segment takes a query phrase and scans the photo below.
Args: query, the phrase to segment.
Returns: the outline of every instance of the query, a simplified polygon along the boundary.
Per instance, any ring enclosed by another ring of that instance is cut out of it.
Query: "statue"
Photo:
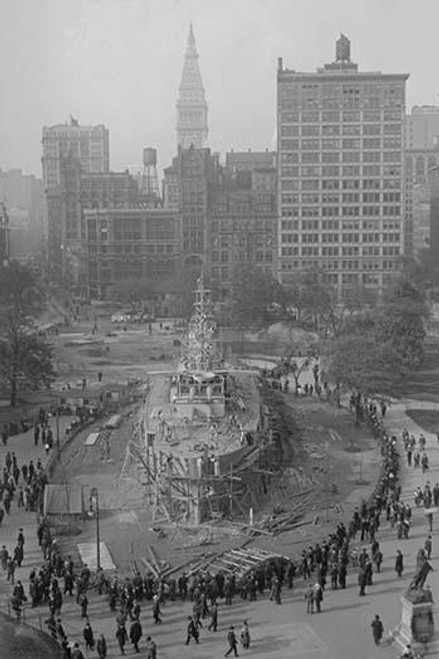
[[[430,563],[426,559],[418,568],[408,588],[407,593],[411,593],[413,591],[417,591],[419,595],[422,593],[425,582],[429,573],[433,569]]]

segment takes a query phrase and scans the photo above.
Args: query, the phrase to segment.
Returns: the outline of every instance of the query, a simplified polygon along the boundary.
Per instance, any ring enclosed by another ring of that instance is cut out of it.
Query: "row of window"
[[[374,206],[345,206],[341,207],[341,212],[339,206],[307,206],[286,208],[282,209],[282,217],[328,217],[359,217],[360,215],[366,217],[377,217],[381,216],[388,217],[397,217],[401,216],[401,206],[385,206],[378,205]]]
[[[281,148],[288,151],[295,150],[301,150],[305,151],[320,150],[364,150],[397,149],[401,149],[402,145],[401,137],[384,138],[383,141],[380,137],[356,138],[348,138],[338,139],[334,138],[330,139],[325,138],[321,139],[316,138],[312,139],[292,139],[283,137],[281,144]]]
[[[288,156],[288,163],[316,164],[320,162],[324,164],[335,163],[382,163],[400,163],[402,160],[402,150],[380,151],[367,151],[363,150],[343,151],[299,151],[294,149],[293,144],[294,140],[282,140],[282,155]]]
[[[320,122],[327,123],[337,123],[341,121],[346,122],[359,122],[374,123],[384,121],[401,121],[404,117],[403,111],[397,110],[384,110],[382,113],[380,110],[372,111],[363,110],[363,112],[357,111],[347,111],[343,112],[337,111],[326,111],[320,112],[316,111],[310,112],[281,112],[281,123],[316,123]]]
[[[333,269],[350,269],[361,270],[384,269],[389,269],[394,268],[396,259],[390,260],[380,258],[372,261],[364,260],[352,260],[332,261],[328,262],[322,261],[319,263],[319,267]],[[281,253],[282,257],[297,256],[319,257],[326,256],[340,256],[340,252],[333,248],[327,248],[327,253],[323,247],[321,254],[318,247],[304,247],[300,250],[295,247],[283,247]],[[387,252],[385,255],[383,250],[383,255],[396,257],[399,256],[399,251]]]
[[[367,177],[396,176],[402,177],[402,167],[396,164],[370,164],[361,166],[360,164],[352,165],[322,165],[318,164],[298,166],[298,154],[289,152],[281,154],[281,167],[296,165],[289,170],[292,178],[305,178],[314,177],[318,178],[353,177],[358,178],[361,176]]]
[[[281,234],[281,244],[296,243],[336,243],[343,242],[365,243],[369,242],[373,243],[390,242],[399,243],[402,235],[398,232],[365,232],[361,233],[322,233],[302,233],[300,236],[296,233],[287,233]]]
[[[315,137],[352,136],[378,136],[382,135],[387,136],[397,136],[402,134],[402,123],[392,124],[393,123],[361,124],[322,124],[300,125],[290,125],[281,123],[280,128],[280,137]]]
[[[249,257],[249,253],[241,250],[232,255],[227,251],[217,252],[219,251],[212,251],[212,262],[215,263],[221,262],[222,263],[227,263],[233,260],[238,261],[247,261]],[[264,260],[270,262],[273,260],[273,254],[271,250],[256,250],[255,255],[256,261],[262,261]]]

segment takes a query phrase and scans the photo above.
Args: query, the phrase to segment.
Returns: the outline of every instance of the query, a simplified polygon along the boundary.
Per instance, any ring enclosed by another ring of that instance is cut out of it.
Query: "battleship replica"
[[[219,348],[216,326],[213,318],[210,292],[199,278],[197,284],[193,314],[190,320],[186,338],[182,343],[181,357],[175,371],[148,372],[144,406],[140,413],[136,435],[130,443],[129,451],[138,468],[138,477],[146,486],[154,521],[165,520],[195,525],[241,515],[251,516],[258,506],[258,494],[266,491],[267,463],[264,457],[270,456],[272,440],[266,406],[262,403],[259,371],[246,369],[227,363]]]

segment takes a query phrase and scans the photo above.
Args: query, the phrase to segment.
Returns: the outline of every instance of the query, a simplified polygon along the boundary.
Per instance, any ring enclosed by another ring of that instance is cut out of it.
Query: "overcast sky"
[[[360,69],[411,73],[408,83],[408,105],[439,104],[438,54],[439,32],[439,0],[1,0],[0,43],[0,168],[20,167],[27,173],[41,174],[41,126],[66,122],[71,114],[83,124],[105,124],[110,130],[111,167],[115,171],[141,164],[142,146],[154,146],[158,148],[160,169],[167,165],[176,151],[175,108],[189,23],[193,23],[209,110],[209,147],[222,153],[230,149],[261,149],[272,146],[275,127],[275,75],[277,58],[282,55],[285,67],[311,71],[334,58],[334,42],[342,30],[352,41],[352,59],[360,64]]]

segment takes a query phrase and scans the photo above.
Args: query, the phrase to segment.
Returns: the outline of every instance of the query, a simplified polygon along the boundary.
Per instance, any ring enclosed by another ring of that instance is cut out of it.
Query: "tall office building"
[[[83,171],[93,173],[103,173],[109,171],[109,131],[104,125],[88,126],[82,126],[72,116],[69,124],[61,124],[49,127],[43,127],[42,138],[43,154],[42,158],[43,180],[46,189],[55,187],[60,184],[60,178],[61,162],[69,153],[76,157],[80,163]]]
[[[191,24],[189,32],[184,60],[184,64],[177,103],[177,146],[184,148],[194,147],[201,148],[205,146],[208,134],[207,115],[208,109],[204,94],[205,92],[198,63],[198,58],[193,31]]]
[[[92,126],[83,126],[71,116],[70,124],[61,124],[49,127],[43,127],[42,138],[43,153],[42,158],[43,180],[46,196],[47,230],[47,253],[49,266],[58,268],[58,274],[65,275],[65,255],[67,248],[67,234],[72,228],[77,212],[76,199],[67,200],[62,196],[63,172],[67,158],[73,158],[82,171],[90,173],[109,173],[109,130],[102,125]],[[66,212],[64,207],[66,203],[68,207]],[[68,225],[63,221],[67,217]]]
[[[357,65],[351,60],[349,40],[342,34],[336,45],[336,60],[311,73],[301,73],[284,67],[279,58],[277,75],[278,147],[279,269],[281,282],[288,283],[297,273],[312,269],[319,270],[325,280],[333,285],[341,295],[348,295],[359,286],[372,295],[380,291],[392,277],[404,245],[403,148],[405,109],[405,88],[408,74],[384,74],[380,72],[360,72]]]

